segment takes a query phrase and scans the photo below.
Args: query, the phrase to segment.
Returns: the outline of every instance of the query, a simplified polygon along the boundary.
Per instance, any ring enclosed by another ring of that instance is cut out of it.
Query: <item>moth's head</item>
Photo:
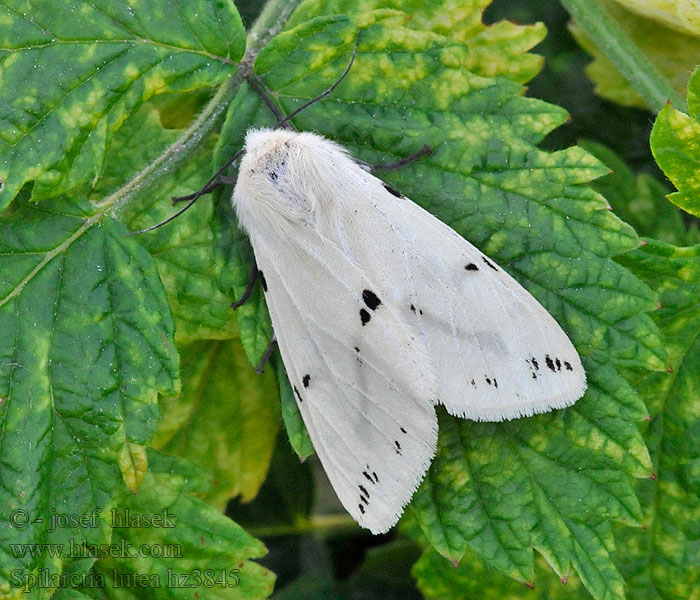
[[[299,133],[284,129],[271,129],[264,128],[249,130],[246,135],[244,149],[244,153],[239,170],[240,174],[270,173],[286,162],[288,155]]]
[[[255,221],[273,222],[279,220],[293,223],[312,222],[319,203],[328,202],[329,181],[337,180],[334,175],[347,170],[346,161],[353,161],[340,146],[314,133],[275,129],[254,129],[248,131],[233,197],[233,202],[241,222],[248,232]]]

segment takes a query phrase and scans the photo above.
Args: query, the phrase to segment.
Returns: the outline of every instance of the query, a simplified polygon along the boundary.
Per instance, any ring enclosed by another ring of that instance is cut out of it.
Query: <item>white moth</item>
[[[421,481],[436,451],[437,423],[434,405],[440,403],[453,415],[481,421],[502,421],[572,405],[586,391],[585,374],[576,350],[555,320],[521,285],[455,231],[369,173],[340,146],[316,134],[262,129],[249,131],[232,200],[240,222],[250,237],[278,344],[303,419],[322,464],[342,504],[360,525],[378,534],[392,528]]]

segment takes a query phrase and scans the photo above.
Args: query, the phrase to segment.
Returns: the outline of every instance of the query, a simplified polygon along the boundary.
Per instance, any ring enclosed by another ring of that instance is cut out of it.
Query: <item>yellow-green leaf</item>
[[[197,461],[210,477],[211,484],[205,498],[222,510],[229,499],[239,495],[244,502],[252,499],[266,476],[279,424],[279,401],[275,377],[271,374],[257,375],[248,363],[238,340],[209,342],[194,342],[181,350],[183,387],[180,397],[161,400],[162,422],[153,445],[168,453]]]
[[[700,120],[700,69],[696,69],[690,79],[688,86],[688,101],[690,116],[669,105],[660,111],[654,124],[651,137],[651,146],[654,157],[659,165],[679,191],[670,195],[668,199],[681,208],[696,216],[700,216]]]

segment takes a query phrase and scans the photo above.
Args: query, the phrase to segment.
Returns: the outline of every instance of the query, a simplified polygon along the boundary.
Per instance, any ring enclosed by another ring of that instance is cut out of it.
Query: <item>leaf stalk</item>
[[[661,75],[640,49],[621,28],[599,0],[561,0],[562,4],[579,25],[642,97],[651,110],[658,113],[669,101],[678,109],[685,110],[685,102],[675,91],[667,79]]]

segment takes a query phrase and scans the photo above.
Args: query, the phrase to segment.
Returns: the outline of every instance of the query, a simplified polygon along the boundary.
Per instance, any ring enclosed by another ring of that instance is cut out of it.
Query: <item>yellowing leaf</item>
[[[211,478],[210,490],[205,496],[211,503],[223,510],[228,500],[239,495],[244,502],[252,499],[265,478],[279,425],[279,401],[275,379],[272,374],[257,375],[248,362],[237,340],[213,342],[198,342],[185,347],[182,351],[183,390],[180,397],[161,401],[164,414],[160,433],[153,444],[168,453],[197,461]]]
[[[700,69],[696,69],[690,79],[688,87],[688,104],[691,115],[686,114],[668,105],[661,110],[654,124],[651,137],[651,146],[654,157],[659,165],[679,191],[668,196],[670,201],[693,215],[700,216],[700,123],[698,119],[700,115]]]

